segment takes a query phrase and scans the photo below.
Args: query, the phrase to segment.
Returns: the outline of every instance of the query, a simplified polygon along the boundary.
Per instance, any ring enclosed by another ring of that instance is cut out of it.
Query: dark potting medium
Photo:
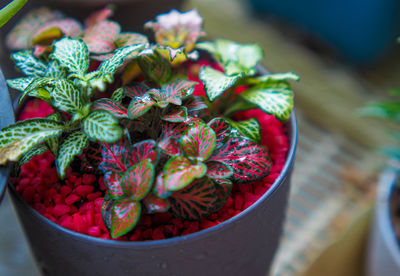
[[[12,185],[10,185],[10,195],[16,209],[38,265],[45,275],[170,275],[194,275],[260,275],[265,276],[268,272],[281,235],[287,200],[297,141],[297,126],[295,113],[293,113],[288,125],[290,140],[290,147],[284,168],[272,186],[258,201],[238,215],[216,226],[186,236],[154,241],[132,242],[106,240],[92,237],[68,230],[54,223],[41,215],[27,204]]]
[[[2,72],[0,68],[0,129],[11,124],[15,122],[14,118],[14,114],[9,94]],[[0,202],[2,200],[6,186],[7,181],[8,177],[8,167],[0,167]]]

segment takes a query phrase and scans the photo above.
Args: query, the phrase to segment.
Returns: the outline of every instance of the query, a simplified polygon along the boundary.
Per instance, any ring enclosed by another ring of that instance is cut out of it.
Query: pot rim
[[[391,218],[390,205],[390,200],[395,184],[400,178],[400,170],[399,166],[393,166],[389,165],[382,173],[380,176],[377,194],[377,198],[375,215],[377,216],[378,227],[382,233],[382,238],[398,267],[400,268],[400,246],[395,235]]]

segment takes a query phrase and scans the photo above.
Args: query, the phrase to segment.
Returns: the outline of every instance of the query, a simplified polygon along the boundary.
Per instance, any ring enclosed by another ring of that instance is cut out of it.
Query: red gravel
[[[41,214],[56,223],[68,229],[84,234],[105,239],[111,239],[102,219],[100,211],[105,189],[103,179],[91,174],[80,174],[68,170],[63,184],[58,178],[54,162],[54,157],[47,151],[43,155],[35,157],[21,168],[19,178],[15,181],[18,191],[27,202],[31,206]],[[200,221],[183,221],[167,213],[146,214],[142,216],[141,220],[134,230],[122,237],[115,239],[127,241],[157,240],[190,234],[216,225],[236,215],[250,206],[262,196],[271,186],[279,175],[284,165],[289,147],[289,142],[284,125],[272,116],[266,115],[257,109],[239,113],[240,119],[246,119],[257,116],[262,127],[262,143],[268,147],[273,162],[269,176],[260,181],[250,184],[240,184],[234,185],[231,195],[226,204],[219,211],[212,214],[207,218]],[[20,119],[26,119],[30,117],[44,117],[52,112],[51,108],[42,101],[34,100],[27,103],[25,111],[21,114]]]

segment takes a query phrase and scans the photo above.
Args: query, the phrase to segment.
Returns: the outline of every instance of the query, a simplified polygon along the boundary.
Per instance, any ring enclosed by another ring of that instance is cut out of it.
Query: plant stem
[[[0,11],[0,27],[1,27],[9,21],[22,7],[26,4],[27,0],[14,0],[14,1],[10,3],[2,9]]]

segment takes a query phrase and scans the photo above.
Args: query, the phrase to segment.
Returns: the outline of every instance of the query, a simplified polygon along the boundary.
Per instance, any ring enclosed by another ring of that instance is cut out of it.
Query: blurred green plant
[[[6,6],[0,10],[0,27],[1,27],[5,24],[27,3],[27,0],[14,0]]]

